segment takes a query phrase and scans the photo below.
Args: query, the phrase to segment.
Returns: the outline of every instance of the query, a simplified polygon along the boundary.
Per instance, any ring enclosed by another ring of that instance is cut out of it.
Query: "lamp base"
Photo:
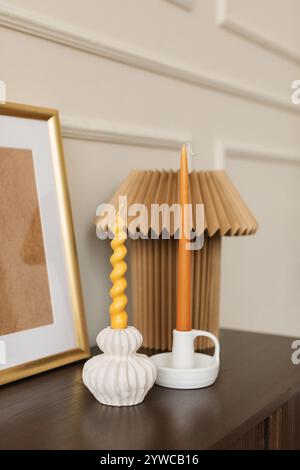
[[[200,330],[193,330],[184,332],[173,330],[173,349],[171,353],[163,353],[152,356],[151,359],[157,370],[156,384],[165,387],[179,389],[193,389],[206,387],[212,385],[216,380],[219,372],[220,364],[219,356],[220,352],[219,341],[215,336],[208,332]],[[214,342],[215,348],[214,356],[194,352],[194,339],[198,336],[205,336],[210,338]]]
[[[97,343],[99,347],[104,353],[96,356],[88,360],[85,364],[83,370],[83,382],[99,402],[105,405],[116,406],[131,406],[136,405],[142,402],[155,381],[156,375],[156,370],[154,365],[150,359],[145,355],[136,353],[142,344],[142,336],[136,328],[132,327],[128,327],[124,329],[114,329],[107,327],[98,334]]]

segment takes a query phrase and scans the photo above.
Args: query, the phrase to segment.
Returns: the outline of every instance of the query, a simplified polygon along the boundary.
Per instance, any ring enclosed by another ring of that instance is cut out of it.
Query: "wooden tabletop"
[[[82,363],[74,364],[8,385],[2,386],[0,390],[0,449],[144,449],[198,449],[225,448],[272,413],[300,390],[300,367],[291,363],[291,348],[292,338],[225,330],[221,333],[221,372],[216,384],[206,389],[194,390],[173,390],[155,386],[141,405],[127,408],[116,408],[104,406],[98,403],[81,382]]]

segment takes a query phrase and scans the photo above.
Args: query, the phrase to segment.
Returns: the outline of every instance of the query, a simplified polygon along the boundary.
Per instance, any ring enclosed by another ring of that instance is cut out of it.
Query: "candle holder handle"
[[[220,347],[218,339],[211,333],[207,331],[203,330],[197,330],[193,329],[189,331],[183,331],[173,330],[173,337],[172,360],[172,367],[180,369],[189,369],[195,367],[195,360],[197,356],[195,354],[194,342],[196,338],[202,336],[207,337],[213,341],[215,349],[213,357],[214,361],[219,364]]]
[[[206,337],[210,339],[211,339],[214,344],[214,353],[212,357],[214,358],[217,363],[220,363],[220,344],[218,339],[216,336],[209,332],[204,330],[192,330],[194,334],[194,339],[196,339],[196,337]]]

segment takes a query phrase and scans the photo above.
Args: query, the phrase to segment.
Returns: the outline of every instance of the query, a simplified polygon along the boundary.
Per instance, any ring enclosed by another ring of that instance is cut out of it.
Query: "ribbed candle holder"
[[[131,326],[124,329],[115,329],[108,327],[101,331],[97,338],[97,343],[103,354],[98,355],[88,360],[85,364],[83,371],[83,382],[99,402],[105,405],[116,406],[129,406],[136,405],[142,402],[155,381],[156,377],[156,370],[155,366],[147,356],[136,352],[141,347],[143,339],[141,333],[135,328]]]

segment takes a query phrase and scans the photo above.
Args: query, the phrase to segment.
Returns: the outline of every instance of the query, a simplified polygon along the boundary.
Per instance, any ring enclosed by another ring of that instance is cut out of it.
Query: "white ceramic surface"
[[[220,347],[218,339],[209,332],[200,330],[193,330],[186,332],[180,332],[174,329],[173,334],[173,350],[169,353],[164,353],[152,356],[151,359],[157,370],[156,384],[169,388],[184,389],[191,389],[207,387],[213,384],[216,380],[219,372],[220,364]],[[210,338],[214,342],[215,350],[213,356],[201,353],[195,353],[194,348],[194,341],[197,336],[205,336]]]
[[[97,338],[97,343],[99,347],[104,353],[89,359],[85,364],[83,370],[83,382],[99,402],[106,405],[117,406],[128,406],[135,405],[143,401],[147,393],[154,384],[156,376],[156,368],[150,359],[146,355],[136,353],[142,344],[142,336],[136,328],[130,326],[125,329],[114,329],[108,327],[101,331]]]

